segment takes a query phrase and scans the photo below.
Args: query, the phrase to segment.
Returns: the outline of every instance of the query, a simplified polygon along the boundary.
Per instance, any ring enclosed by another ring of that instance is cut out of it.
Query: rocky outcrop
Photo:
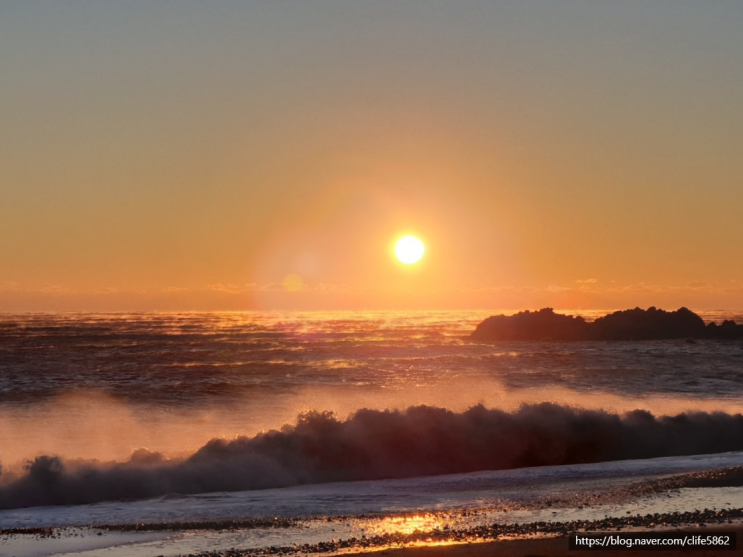
[[[694,339],[743,339],[743,325],[738,325],[732,321],[726,321],[719,325],[712,323],[705,325],[703,319],[687,308],[681,308],[675,311],[667,311],[653,307],[646,310],[638,308],[614,312],[589,323],[579,316],[570,316],[555,313],[552,308],[545,308],[535,312],[525,311],[509,316],[501,315],[489,317],[479,324],[471,336],[477,340],[547,340],[564,341],[587,340],[653,340],[687,338]]]
[[[472,334],[472,338],[480,340],[584,340],[588,334],[589,324],[583,317],[576,317],[554,313],[553,308],[545,308],[535,312],[525,311],[510,316],[500,315],[489,317],[479,324]]]
[[[652,340],[686,338],[704,338],[706,330],[705,324],[701,317],[688,309],[683,307],[675,311],[669,312],[651,307],[646,310],[638,308],[615,312],[597,319],[591,324],[591,337],[600,340]]]

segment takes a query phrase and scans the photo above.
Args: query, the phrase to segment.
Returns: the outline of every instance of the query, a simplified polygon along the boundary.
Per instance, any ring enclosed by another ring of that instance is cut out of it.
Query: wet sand
[[[388,554],[397,557],[435,557],[538,556],[555,556],[596,554],[609,556],[626,555],[628,550],[568,550],[568,536],[570,532],[592,533],[641,532],[682,532],[701,535],[717,532],[743,532],[743,508],[719,511],[706,509],[702,511],[611,518],[595,521],[548,522],[483,526],[459,530],[445,530],[437,529],[432,532],[416,532],[412,534],[388,534],[361,539],[337,540],[311,545],[272,547],[249,550],[231,550],[192,554],[187,557],[247,557],[277,555],[341,554],[345,555]],[[651,550],[658,556],[692,553],[698,557],[741,554],[741,550],[674,550]]]
[[[393,534],[357,539],[328,541],[313,545],[274,546],[257,549],[234,549],[180,554],[189,557],[250,557],[327,555],[358,556],[382,555],[392,557],[577,557],[581,555],[626,556],[636,550],[570,550],[568,533],[573,532],[604,533],[629,532],[682,532],[694,535],[706,535],[723,532],[738,532],[739,545],[743,539],[743,508],[726,511],[701,511],[605,519],[601,521],[496,525],[460,530],[439,530],[409,534]],[[53,546],[61,554],[115,546],[121,543],[134,543],[166,537],[168,528],[149,528],[145,525],[119,525],[101,529],[73,528],[20,529],[0,531],[0,553],[22,557],[51,554],[48,550]],[[658,557],[689,554],[701,557],[720,555],[741,555],[740,547],[737,551],[714,549],[705,550],[675,549],[651,551]],[[253,524],[231,523],[205,523],[189,525],[201,531],[250,528]],[[171,533],[191,529],[181,524],[171,523]],[[287,525],[275,524],[280,528]]]
[[[582,557],[594,556],[611,557],[627,557],[633,555],[652,555],[656,557],[671,557],[681,555],[692,555],[696,557],[714,557],[728,555],[739,555],[743,552],[740,547],[735,551],[714,549],[706,550],[682,550],[678,549],[668,550],[568,550],[568,537],[504,540],[480,543],[418,547],[385,550],[377,553],[386,557]],[[716,531],[737,532],[739,541],[743,535],[743,526],[715,526],[710,529]],[[703,528],[692,529],[672,530],[687,532],[691,534],[702,534]]]
[[[33,557],[43,554],[43,546],[59,545],[59,553],[72,552],[93,546],[114,548],[122,542],[135,545],[139,542],[189,533],[188,542],[178,547],[177,554],[192,557],[228,557],[386,554],[396,557],[483,557],[490,555],[519,556],[551,556],[580,555],[586,552],[607,555],[624,553],[628,550],[568,550],[568,534],[572,532],[592,533],[643,532],[687,532],[699,534],[726,531],[741,532],[739,543],[743,543],[743,507],[717,509],[712,499],[708,507],[701,510],[636,514],[619,514],[621,507],[614,514],[598,519],[559,520],[560,507],[555,505],[552,520],[533,522],[485,522],[473,516],[474,522],[450,520],[452,516],[427,524],[417,524],[413,531],[404,528],[387,531],[361,528],[336,532],[335,528],[350,519],[363,517],[318,517],[303,520],[282,518],[264,519],[172,521],[113,524],[91,524],[85,527],[25,527],[0,529],[0,554]],[[743,480],[743,467],[690,473],[643,482],[621,492],[623,497],[633,501],[642,496],[655,496],[688,487],[717,489],[739,485]],[[327,524],[322,541],[291,543],[291,536],[273,536],[262,541],[267,544],[256,547],[241,537],[240,532],[255,530],[263,531],[306,528],[312,521]],[[700,556],[741,554],[743,551],[674,549],[665,551],[653,550],[656,555],[676,555],[690,553]],[[616,495],[610,490],[601,495],[602,503]],[[151,557],[144,546],[137,556]],[[168,554],[168,548],[164,546],[154,554]],[[478,512],[464,510],[460,514],[465,517]],[[123,534],[134,536],[125,540],[118,537]],[[134,546],[126,555],[133,555]]]

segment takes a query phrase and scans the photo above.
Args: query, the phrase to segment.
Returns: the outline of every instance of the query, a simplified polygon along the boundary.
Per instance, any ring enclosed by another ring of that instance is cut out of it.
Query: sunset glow
[[[333,2],[301,3],[287,11],[283,3],[221,2],[212,9],[192,0],[177,1],[179,20],[158,3],[141,2],[79,10],[46,1],[18,4],[0,18],[0,49],[7,86],[1,101],[13,114],[0,129],[3,163],[0,174],[0,311],[124,311],[369,310],[525,308],[599,309],[637,307],[743,308],[743,258],[730,256],[731,247],[743,244],[738,212],[743,203],[740,92],[742,88],[740,4],[661,0],[630,7],[601,0],[589,11],[579,2],[465,2],[467,9],[439,0],[413,0],[400,4],[361,0],[339,13]],[[394,245],[402,236],[417,234],[424,244]]]
[[[0,107],[0,410],[0,534],[0,555],[180,555],[313,554],[370,557],[394,550],[396,557],[489,557],[493,555],[561,555],[579,544],[591,549],[610,525],[623,549],[674,542],[702,550],[686,529],[721,526],[711,545],[733,550],[743,508],[739,469],[743,455],[743,272],[741,210],[743,206],[743,2],[567,0],[376,0],[292,2],[168,0],[119,2],[19,0],[0,2]],[[660,523],[683,530],[657,532]]]

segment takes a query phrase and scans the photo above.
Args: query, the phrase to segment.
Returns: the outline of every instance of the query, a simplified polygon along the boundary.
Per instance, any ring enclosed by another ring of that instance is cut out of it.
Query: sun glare
[[[416,263],[421,260],[425,251],[425,247],[421,240],[413,236],[407,235],[398,240],[395,246],[395,255],[400,262],[406,265],[411,265]]]

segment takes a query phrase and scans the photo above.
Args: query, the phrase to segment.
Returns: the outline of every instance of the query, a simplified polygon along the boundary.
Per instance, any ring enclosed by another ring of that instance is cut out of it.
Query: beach
[[[734,511],[678,513],[607,519],[599,521],[562,523],[558,522],[482,527],[458,531],[436,531],[394,535],[390,534],[365,539],[335,540],[300,546],[272,546],[250,549],[229,548],[185,553],[167,552],[167,539],[178,531],[179,525],[161,525],[160,531],[146,533],[135,527],[110,527],[102,529],[44,529],[0,532],[0,555],[19,557],[40,557],[48,555],[93,556],[104,550],[107,555],[125,556],[176,555],[187,557],[251,557],[276,555],[319,556],[346,555],[389,555],[393,557],[484,557],[493,555],[508,557],[586,555],[586,550],[569,549],[569,534],[575,533],[615,535],[619,532],[626,534],[651,534],[661,536],[673,533],[696,539],[716,540],[731,533],[743,534],[743,508]],[[691,552],[695,555],[712,556],[729,551],[718,548],[702,549],[653,549],[655,555],[677,555]],[[208,539],[207,531],[239,531],[239,523],[192,525],[195,535]],[[592,548],[588,553],[609,556],[626,554],[627,550]]]
[[[568,557],[578,557],[582,555],[599,555],[605,557],[626,557],[628,550],[606,550],[578,551],[568,549],[568,539],[564,537],[543,537],[536,539],[519,539],[445,546],[413,547],[409,548],[384,550],[379,554],[391,557]],[[715,549],[705,550],[682,551],[672,549],[670,550],[653,550],[651,554],[661,557],[672,557],[682,554],[697,555],[701,557],[713,557],[720,555],[720,551]],[[737,532],[739,538],[743,530],[740,526],[735,527],[727,526],[725,527],[715,527],[715,531],[724,532]],[[691,529],[685,528],[677,531],[697,535],[703,529]]]
[[[149,501],[23,509],[0,512],[0,556],[39,557],[54,555],[92,557],[104,550],[109,557],[191,556],[330,555],[428,548],[432,551],[484,554],[492,550],[508,555],[563,555],[569,533],[668,532],[680,530],[701,533],[737,530],[743,523],[743,467],[732,467],[670,475],[671,470],[718,466],[740,460],[741,454],[722,455],[583,466],[554,467],[395,481],[333,484],[253,492],[170,497]],[[284,517],[244,519],[244,515],[266,513],[269,500],[275,509],[284,508]],[[322,516],[298,516],[297,507],[327,510]],[[345,500],[346,508],[366,510],[364,514],[337,515]],[[422,492],[428,493],[425,500],[415,497]]]

